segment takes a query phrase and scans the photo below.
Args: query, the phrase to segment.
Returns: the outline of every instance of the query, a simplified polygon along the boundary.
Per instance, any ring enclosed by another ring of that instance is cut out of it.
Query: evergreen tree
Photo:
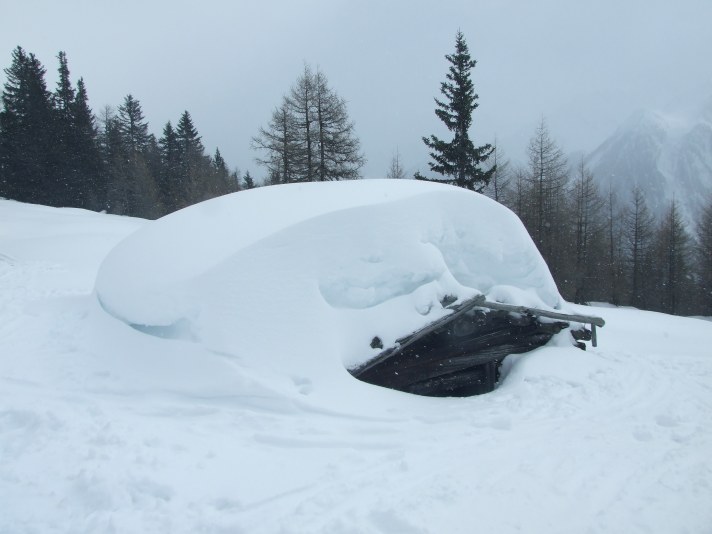
[[[103,208],[105,197],[105,188],[99,179],[100,167],[97,143],[97,133],[93,115],[88,103],[88,97],[83,78],[78,81],[76,91],[71,84],[67,58],[65,52],[59,52],[58,82],[53,96],[54,108],[54,119],[55,150],[51,153],[54,159],[55,179],[63,192],[62,205],[79,207],[98,210]]]
[[[204,149],[200,136],[192,120],[190,113],[186,109],[181,116],[177,125],[176,134],[183,154],[196,154],[203,155]]]
[[[137,161],[132,170],[133,175],[131,195],[130,214],[133,216],[150,219],[157,219],[165,213],[161,203],[158,188],[155,177],[152,172],[149,160],[142,159]]]
[[[216,148],[215,154],[213,158],[213,163],[216,171],[221,175],[227,176],[228,173],[226,163],[219,150],[219,148]]]
[[[81,77],[77,83],[75,98],[72,106],[73,128],[71,142],[76,155],[79,195],[77,199],[78,206],[93,210],[101,210],[105,208],[107,186],[102,178],[101,165],[98,142],[98,134],[94,115],[88,104],[88,97],[83,79]]]
[[[100,152],[102,160],[103,180],[106,185],[106,209],[111,213],[122,215],[130,215],[129,199],[130,195],[130,184],[126,177],[129,171],[129,154],[124,142],[119,121],[111,107],[107,106],[102,110],[100,118],[102,129],[99,137],[100,143]]]
[[[256,185],[254,181],[249,172],[250,171],[246,171],[246,172],[243,179],[243,184],[244,189],[252,189],[256,187]]]
[[[75,99],[75,91],[71,84],[67,58],[65,52],[61,51],[57,55],[59,62],[57,87],[54,94],[54,106],[60,119],[68,124],[71,124],[72,114],[72,105]]]
[[[58,82],[54,94],[47,91],[44,79],[44,69],[35,57],[19,47],[13,53],[13,65],[6,71],[8,78],[3,95],[3,110],[0,114],[2,129],[0,136],[0,167],[3,177],[0,181],[6,195],[21,201],[40,203],[53,206],[75,206],[93,209],[101,209],[99,176],[100,166],[94,118],[88,106],[85,84],[80,80],[76,90],[72,87],[66,54],[59,52]]]
[[[63,195],[53,180],[52,156],[54,150],[53,127],[53,113],[51,96],[46,87],[44,68],[34,54],[28,54],[19,46],[12,52],[12,65],[5,70],[6,81],[2,95],[2,110],[0,114],[0,195],[20,201],[52,205],[57,205],[57,199]]]
[[[188,111],[184,111],[179,120],[176,130],[176,138],[178,142],[178,146],[181,164],[186,171],[198,165],[204,156],[204,147],[199,134],[193,123],[192,119]]]
[[[143,154],[143,161],[145,165],[145,184],[140,184],[144,189],[144,193],[140,193],[140,200],[142,205],[141,216],[146,218],[155,219],[165,215],[167,212],[162,200],[162,196],[159,184],[162,168],[161,150],[155,135],[149,134],[147,144]]]
[[[83,191],[79,183],[78,168],[79,164],[77,151],[74,142],[74,126],[73,105],[75,98],[75,91],[71,84],[67,58],[65,53],[60,51],[57,57],[59,62],[57,86],[52,98],[54,117],[53,123],[47,126],[52,129],[54,138],[53,149],[48,155],[51,160],[52,178],[57,184],[57,205],[70,206],[81,205],[79,198]]]
[[[236,190],[231,182],[227,165],[218,148],[216,148],[215,154],[212,161],[213,161],[214,172],[215,192],[216,196],[231,193]]]
[[[148,126],[139,101],[130,94],[125,97],[123,104],[118,109],[117,125],[125,155],[125,163],[119,165],[114,178],[124,182],[115,189],[126,195],[120,202],[124,207],[124,214],[141,217],[154,218],[160,211],[158,204],[159,193],[156,178],[151,171],[150,159],[151,137],[148,132]]]
[[[145,120],[141,106],[139,101],[130,94],[125,97],[124,102],[118,109],[118,119],[121,132],[125,146],[130,154],[138,154],[143,153],[149,141],[148,124]]]
[[[158,141],[161,158],[161,169],[158,179],[158,189],[162,204],[166,213],[170,213],[180,208],[183,203],[183,194],[185,186],[181,181],[181,162],[180,149],[177,135],[170,121],[168,121],[163,129],[163,135]]]
[[[436,115],[453,135],[453,139],[449,142],[440,139],[434,135],[423,137],[423,141],[431,151],[430,155],[433,161],[429,165],[432,171],[451,178],[442,181],[475,191],[481,191],[489,182],[495,167],[485,171],[480,167],[491,155],[493,148],[488,144],[476,148],[468,135],[472,124],[472,113],[478,106],[478,96],[474,91],[474,86],[471,80],[470,71],[476,66],[476,61],[471,58],[462,32],[458,31],[456,37],[455,54],[445,56],[450,65],[446,82],[441,83],[441,93],[445,96],[444,101],[436,99]]]
[[[206,199],[210,197],[206,190],[205,177],[207,173],[208,162],[205,157],[203,144],[196,128],[188,111],[184,111],[177,124],[176,133],[178,144],[180,167],[180,184],[183,190],[183,203],[178,207],[183,207]]]
[[[232,191],[241,191],[240,177],[239,179],[240,174],[239,170],[237,168],[231,172],[229,177],[230,189]]]

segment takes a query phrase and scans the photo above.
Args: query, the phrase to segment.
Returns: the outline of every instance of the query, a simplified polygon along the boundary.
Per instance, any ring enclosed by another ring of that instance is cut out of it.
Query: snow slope
[[[602,143],[588,158],[588,164],[601,185],[602,191],[607,192],[611,188],[622,203],[630,202],[632,188],[637,185],[643,192],[650,209],[659,218],[665,213],[673,199],[678,200],[684,219],[689,222],[695,222],[702,208],[712,195],[712,98],[707,103],[688,117],[680,115],[667,115],[647,110],[638,111],[626,120],[617,131]]]
[[[461,399],[437,399],[412,396],[354,382],[345,404],[310,376],[295,376],[261,367],[239,350],[224,353],[203,342],[145,334],[104,311],[91,291],[100,262],[123,237],[148,228],[144,221],[0,201],[0,532],[350,533],[593,532],[710,532],[712,491],[712,323],[626,309],[585,309],[606,318],[599,347],[582,353],[560,337],[543,349],[506,359],[502,385],[490,395]],[[278,240],[265,239],[254,252],[285,245]],[[283,229],[290,237],[300,230],[300,223]],[[327,373],[337,377],[336,364]]]

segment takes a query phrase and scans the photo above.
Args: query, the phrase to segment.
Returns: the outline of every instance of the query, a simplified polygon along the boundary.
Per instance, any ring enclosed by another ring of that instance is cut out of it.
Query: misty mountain
[[[706,104],[690,117],[666,115],[647,110],[637,112],[630,117],[587,158],[588,165],[598,180],[603,192],[607,193],[610,187],[621,204],[630,201],[632,188],[637,185],[642,189],[651,212],[658,216],[664,212],[673,198],[679,202],[684,218],[689,222],[694,221],[706,199],[712,194],[712,98]]]

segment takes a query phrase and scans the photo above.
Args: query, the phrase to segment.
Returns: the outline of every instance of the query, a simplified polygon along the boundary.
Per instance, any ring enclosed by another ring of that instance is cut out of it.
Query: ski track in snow
[[[112,244],[142,223],[125,219],[37,207],[0,202],[0,533],[128,532],[223,533],[429,533],[712,532],[712,323],[614,308],[593,310],[607,319],[597,347],[585,352],[556,344],[506,360],[501,385],[493,394],[463,399],[425,399],[397,393],[374,397],[384,404],[368,403],[372,386],[363,385],[364,406],[350,409],[324,406],[309,397],[309,380],[295,378],[293,396],[232,354],[212,352],[186,341],[160,339],[137,332],[103,312],[91,293],[97,266]],[[73,259],[27,238],[29,223],[18,216],[28,212],[51,224],[59,240],[89,244]],[[102,246],[77,234],[73,218],[96,224]]]

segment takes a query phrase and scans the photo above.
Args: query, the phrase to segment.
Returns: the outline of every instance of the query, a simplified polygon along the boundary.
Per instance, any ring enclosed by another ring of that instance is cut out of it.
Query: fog
[[[145,3],[132,0],[120,3],[88,1],[3,1],[3,30],[0,34],[0,66],[9,67],[11,50],[18,45],[37,55],[47,69],[48,86],[54,88],[58,50],[66,51],[73,80],[84,77],[95,114],[106,105],[118,106],[129,92],[139,99],[152,130],[157,136],[168,119],[175,123],[183,110],[189,110],[209,152],[218,147],[230,165],[263,177],[264,171],[255,164],[250,142],[307,63],[322,70],[337,93],[345,98],[368,161],[362,173],[370,177],[384,176],[396,149],[407,172],[426,171],[428,156],[420,137],[432,134],[447,136],[434,113],[434,101],[448,68],[444,55],[453,52],[456,31],[462,30],[477,65],[472,74],[479,101],[470,133],[477,145],[495,140],[511,159],[522,159],[528,140],[542,115],[564,151],[592,150],[630,114],[640,108],[689,113],[712,94],[712,75],[707,56],[712,47],[712,3],[705,0],[600,2],[540,1],[336,1],[271,1],[207,2],[156,1]]]

